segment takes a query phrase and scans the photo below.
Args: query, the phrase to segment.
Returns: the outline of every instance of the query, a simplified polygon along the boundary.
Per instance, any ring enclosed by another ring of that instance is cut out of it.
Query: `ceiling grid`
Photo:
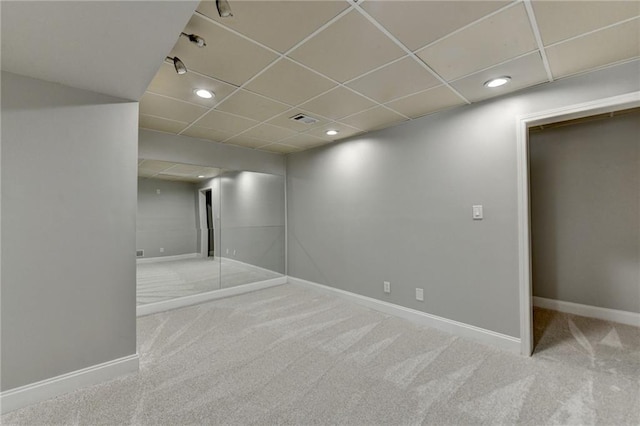
[[[295,152],[410,120],[442,110],[479,101],[564,77],[640,58],[640,1],[567,2],[532,0],[422,1],[384,0],[230,1],[234,18],[219,18],[214,1],[206,0],[201,2],[184,31],[198,34],[206,39],[208,46],[200,50],[180,36],[169,57],[180,57],[189,70],[186,76],[168,72],[173,66],[163,65],[141,101],[141,127],[280,153]],[[195,99],[191,86],[199,83],[216,92],[216,99],[209,100]],[[510,84],[493,89],[482,86],[488,79],[504,75],[511,77]],[[306,127],[287,118],[302,113],[320,120]],[[338,135],[326,135],[328,129],[337,129]],[[617,37],[622,41],[611,47],[611,41]]]

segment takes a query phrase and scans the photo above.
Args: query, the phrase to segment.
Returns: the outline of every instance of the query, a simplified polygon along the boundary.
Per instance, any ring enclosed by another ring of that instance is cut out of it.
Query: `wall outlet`
[[[388,281],[384,281],[383,284],[383,288],[385,293],[390,293],[390,282]]]
[[[159,248],[160,253],[164,253],[164,248],[160,247],[162,248]]]
[[[157,194],[161,194],[161,190],[159,189],[157,189],[156,192]]]
[[[416,288],[416,300],[420,301],[424,301],[424,290],[421,288]]]
[[[226,252],[226,254],[229,254],[229,250],[227,247]]]
[[[233,253],[233,255],[236,255],[236,251],[234,248]]]

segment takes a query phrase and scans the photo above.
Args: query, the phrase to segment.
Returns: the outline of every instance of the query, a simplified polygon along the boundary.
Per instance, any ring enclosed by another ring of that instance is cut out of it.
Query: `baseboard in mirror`
[[[137,306],[137,315],[138,317],[197,304],[251,292],[288,283],[287,282],[287,277],[283,276],[277,278],[226,288],[188,296],[181,297],[164,301],[140,305]]]
[[[604,308],[593,306],[533,296],[533,306],[581,316],[593,318],[640,327],[640,313]]]
[[[199,258],[203,256],[199,253],[191,253],[187,254],[168,256],[157,257],[145,258],[137,258],[136,261],[137,264],[142,263],[153,263],[171,261],[182,260],[194,258]]]
[[[257,266],[252,264],[243,262],[239,260],[221,256],[220,258],[222,262],[226,262],[233,263],[243,266],[258,270],[267,273],[278,274],[282,274],[279,272],[275,271]],[[222,264],[221,268],[224,268],[224,264]]]
[[[91,386],[128,374],[137,373],[139,368],[139,357],[137,353],[132,355],[110,361],[82,369],[9,390],[0,393],[0,405],[2,414],[42,401],[74,391],[80,388]]]
[[[316,283],[288,276],[289,283],[325,292],[351,301],[381,312],[402,318],[419,324],[437,329],[455,335],[473,340],[477,342],[515,353],[520,353],[521,345],[520,339],[500,333],[430,314],[387,302]]]

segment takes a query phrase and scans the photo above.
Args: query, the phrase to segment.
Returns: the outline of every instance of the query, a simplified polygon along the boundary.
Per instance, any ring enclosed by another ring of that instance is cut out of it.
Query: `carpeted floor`
[[[533,358],[511,354],[407,322],[322,293],[289,284],[218,301],[139,318],[138,332],[141,372],[3,415],[3,424],[80,424],[84,425],[157,424],[167,425],[208,424],[376,425],[421,424],[455,425],[466,424],[582,424],[624,425],[640,423],[640,329],[545,311],[536,311],[538,346]]]
[[[137,264],[137,305],[152,303],[195,294],[281,277],[282,274],[237,261],[217,257],[215,258],[197,258]]]

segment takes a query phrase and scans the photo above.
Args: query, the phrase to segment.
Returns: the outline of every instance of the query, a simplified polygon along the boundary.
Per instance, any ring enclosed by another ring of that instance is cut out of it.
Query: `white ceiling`
[[[133,100],[140,100],[140,127],[274,152],[287,153],[303,150],[447,109],[480,101],[542,83],[640,58],[640,1],[476,0],[472,1],[390,0],[229,0],[234,17],[219,18],[214,1],[0,1],[1,6],[1,64],[3,70]],[[500,75],[512,76],[511,84],[492,90],[482,86],[487,79]],[[208,45],[201,50],[179,35],[181,31],[203,35]],[[190,71],[184,75],[177,75],[165,56],[179,56]],[[215,91],[214,100],[197,99],[192,90],[201,87]],[[307,126],[289,119],[302,112],[319,120]],[[340,131],[336,136],[326,136],[328,128]]]
[[[224,171],[223,169],[172,162],[146,159],[138,159],[138,176],[142,178],[150,178],[195,183],[216,177]]]
[[[2,70],[132,100],[139,100],[197,6],[198,1],[11,1],[1,0],[1,11],[1,60]]]
[[[286,154],[325,144],[360,133],[393,125],[438,111],[479,101],[557,79],[635,59],[640,56],[640,1],[555,1],[543,0],[487,1],[376,0],[272,1],[229,0],[234,16],[230,18],[219,18],[214,1],[206,0],[201,2],[184,30],[206,38],[207,47],[200,49],[183,37],[178,38],[169,55],[180,57],[190,72],[178,76],[170,63],[163,64],[140,102],[140,127]],[[512,76],[511,84],[495,89],[484,88],[483,82],[500,75]],[[317,124],[304,125],[288,119],[300,112],[318,118]],[[207,88],[217,93],[214,100],[202,100],[193,95],[194,88]],[[341,131],[335,136],[326,136],[325,131],[331,128]]]

